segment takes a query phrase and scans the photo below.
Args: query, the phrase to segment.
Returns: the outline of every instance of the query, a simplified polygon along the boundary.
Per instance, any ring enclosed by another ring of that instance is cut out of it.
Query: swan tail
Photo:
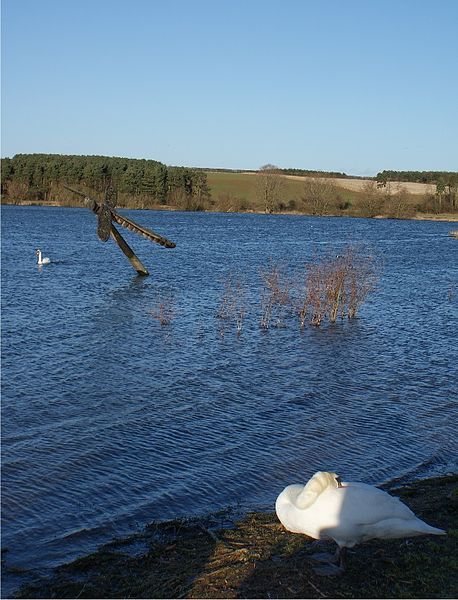
[[[418,535],[428,534],[435,535],[444,535],[447,533],[445,530],[431,526],[422,520],[416,517],[415,522],[411,524],[415,530],[418,531]]]
[[[426,534],[439,535],[446,535],[447,533],[445,530],[431,526],[427,525],[427,529],[425,532]]]
[[[383,539],[393,539],[407,537],[413,537],[423,535],[445,535],[446,531],[431,526],[418,518],[410,520],[395,518],[390,519],[386,519],[370,527],[371,533],[370,537],[375,537]]]

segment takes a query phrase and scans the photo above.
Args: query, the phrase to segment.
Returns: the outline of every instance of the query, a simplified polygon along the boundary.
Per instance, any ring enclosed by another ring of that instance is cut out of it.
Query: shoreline
[[[440,213],[436,214],[430,213],[416,213],[414,216],[397,218],[384,215],[377,215],[373,217],[367,217],[355,214],[332,214],[314,215],[297,211],[286,211],[282,212],[273,212],[269,215],[319,217],[350,218],[389,219],[403,221],[436,221],[453,223],[458,222],[458,213]],[[264,215],[266,211],[260,211],[248,209],[243,211],[228,211],[210,210],[188,211],[175,207],[163,205],[159,205],[146,208],[136,208],[120,205],[116,207],[122,210],[145,210],[171,212],[188,212],[211,213],[236,214],[257,214]],[[82,205],[77,203],[71,204],[64,204],[56,202],[23,201],[9,202],[2,199],[2,205],[15,206],[41,206],[67,208],[86,208]]]
[[[423,536],[409,539],[375,540],[357,546],[349,552],[347,571],[339,577],[323,577],[314,572],[308,555],[316,551],[316,542],[305,536],[289,533],[281,525],[273,512],[252,512],[239,517],[230,509],[199,518],[180,519],[159,523],[152,523],[139,532],[104,545],[95,552],[53,570],[52,575],[24,586],[12,597],[17,598],[255,598],[452,598],[457,597],[458,589],[454,571],[457,567],[458,512],[458,475],[447,475],[417,481],[399,486],[394,482],[384,488],[394,495],[399,496],[418,516],[430,524],[448,530],[445,536]],[[331,550],[336,546],[328,542],[319,542]]]

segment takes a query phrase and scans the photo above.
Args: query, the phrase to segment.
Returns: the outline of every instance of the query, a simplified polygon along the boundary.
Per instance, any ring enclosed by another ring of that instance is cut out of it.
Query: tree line
[[[101,193],[110,182],[118,191],[118,197],[122,203],[134,207],[148,208],[154,205],[170,205],[187,210],[203,210],[210,195],[206,174],[200,170],[183,167],[167,166],[160,162],[153,160],[98,156],[86,156],[43,154],[18,154],[11,158],[2,158],[2,195],[12,200],[47,201],[66,201],[70,193],[63,188],[63,184],[75,185],[89,193],[93,191]]]
[[[401,171],[385,170],[380,172],[376,176],[377,183],[385,183],[390,181],[401,182],[408,182],[430,184],[437,184],[442,182],[445,186],[450,184],[457,186],[458,182],[458,172],[436,171]]]
[[[413,216],[417,212],[455,212],[458,208],[458,172],[431,172],[383,171],[374,178],[370,178],[359,191],[350,192],[335,184],[333,178],[347,176],[343,173],[281,168],[271,164],[264,165],[258,171],[235,171],[228,169],[215,169],[227,173],[249,173],[253,175],[251,188],[242,186],[240,193],[232,184],[218,195],[210,190],[205,169],[169,166],[154,160],[121,158],[117,157],[44,154],[18,154],[11,158],[2,158],[2,194],[7,202],[41,203],[79,206],[83,201],[63,186],[67,184],[89,194],[102,194],[109,183],[117,189],[117,206],[129,208],[158,208],[162,206],[184,210],[210,210],[231,211],[262,210],[267,213],[294,211],[314,215],[333,214],[359,216],[375,216],[382,215],[400,218]],[[402,186],[403,181],[415,181],[435,184],[435,190],[430,190],[422,196],[410,196]],[[304,175],[302,191],[291,191],[287,174]]]
[[[282,212],[295,209],[304,214],[319,215],[335,214],[367,217],[384,216],[392,218],[411,218],[418,212],[456,212],[458,208],[458,173],[452,173],[453,177],[438,180],[435,191],[430,191],[421,196],[410,196],[400,182],[377,181],[370,179],[363,182],[359,191],[351,194],[335,184],[333,178],[315,177],[303,177],[302,194],[297,198],[285,203],[285,186],[286,180],[281,169],[270,163],[261,167],[256,175],[256,194],[259,206],[263,207],[265,213]]]
[[[310,170],[295,168],[283,168],[278,170],[284,175],[289,175],[305,177],[324,178],[351,178],[355,179],[360,178],[355,176],[350,176],[343,172],[325,171]]]

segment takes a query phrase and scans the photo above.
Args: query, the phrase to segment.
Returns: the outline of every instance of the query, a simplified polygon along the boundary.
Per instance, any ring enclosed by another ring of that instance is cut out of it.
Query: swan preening
[[[345,548],[350,548],[362,542],[372,539],[393,539],[427,534],[442,535],[446,531],[430,526],[421,520],[404,504],[397,498],[373,486],[362,483],[342,482],[336,474],[328,472],[318,472],[304,485],[291,485],[285,488],[278,497],[276,503],[276,514],[283,525],[288,531],[304,534],[316,539],[332,539],[337,543],[338,547],[335,557],[320,554],[315,556],[316,560],[329,563],[338,562],[339,566],[329,564],[315,570],[321,574],[336,574],[342,572]]]
[[[37,261],[40,266],[48,264],[51,262],[49,258],[47,257],[42,257],[42,253],[40,249],[37,249],[36,251]]]

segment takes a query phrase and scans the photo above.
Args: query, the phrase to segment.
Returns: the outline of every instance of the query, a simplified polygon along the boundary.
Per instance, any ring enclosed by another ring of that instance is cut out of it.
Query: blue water
[[[317,470],[333,470],[344,477],[376,484],[395,478],[409,479],[456,471],[458,260],[458,241],[448,236],[452,223],[285,216],[124,211],[127,215],[176,242],[176,249],[165,249],[127,232],[126,238],[152,274],[147,278],[138,277],[112,240],[103,245],[96,237],[94,216],[86,209],[6,206],[2,208],[2,485],[3,523],[2,542],[8,566],[43,569],[65,562],[116,536],[122,535],[151,521],[209,512],[228,505],[272,509],[276,496],[286,484],[305,481]],[[377,259],[380,271],[379,284],[354,321],[301,329],[292,315],[284,315],[284,327],[259,328],[261,273],[271,259],[297,282],[305,262],[324,250],[338,253],[349,242],[365,243]],[[246,313],[241,335],[236,334],[235,324],[215,320],[225,280],[229,272],[237,272],[246,289]],[[170,325],[164,325],[154,316],[162,303],[172,310]],[[53,262],[38,269],[34,253],[38,246]]]

